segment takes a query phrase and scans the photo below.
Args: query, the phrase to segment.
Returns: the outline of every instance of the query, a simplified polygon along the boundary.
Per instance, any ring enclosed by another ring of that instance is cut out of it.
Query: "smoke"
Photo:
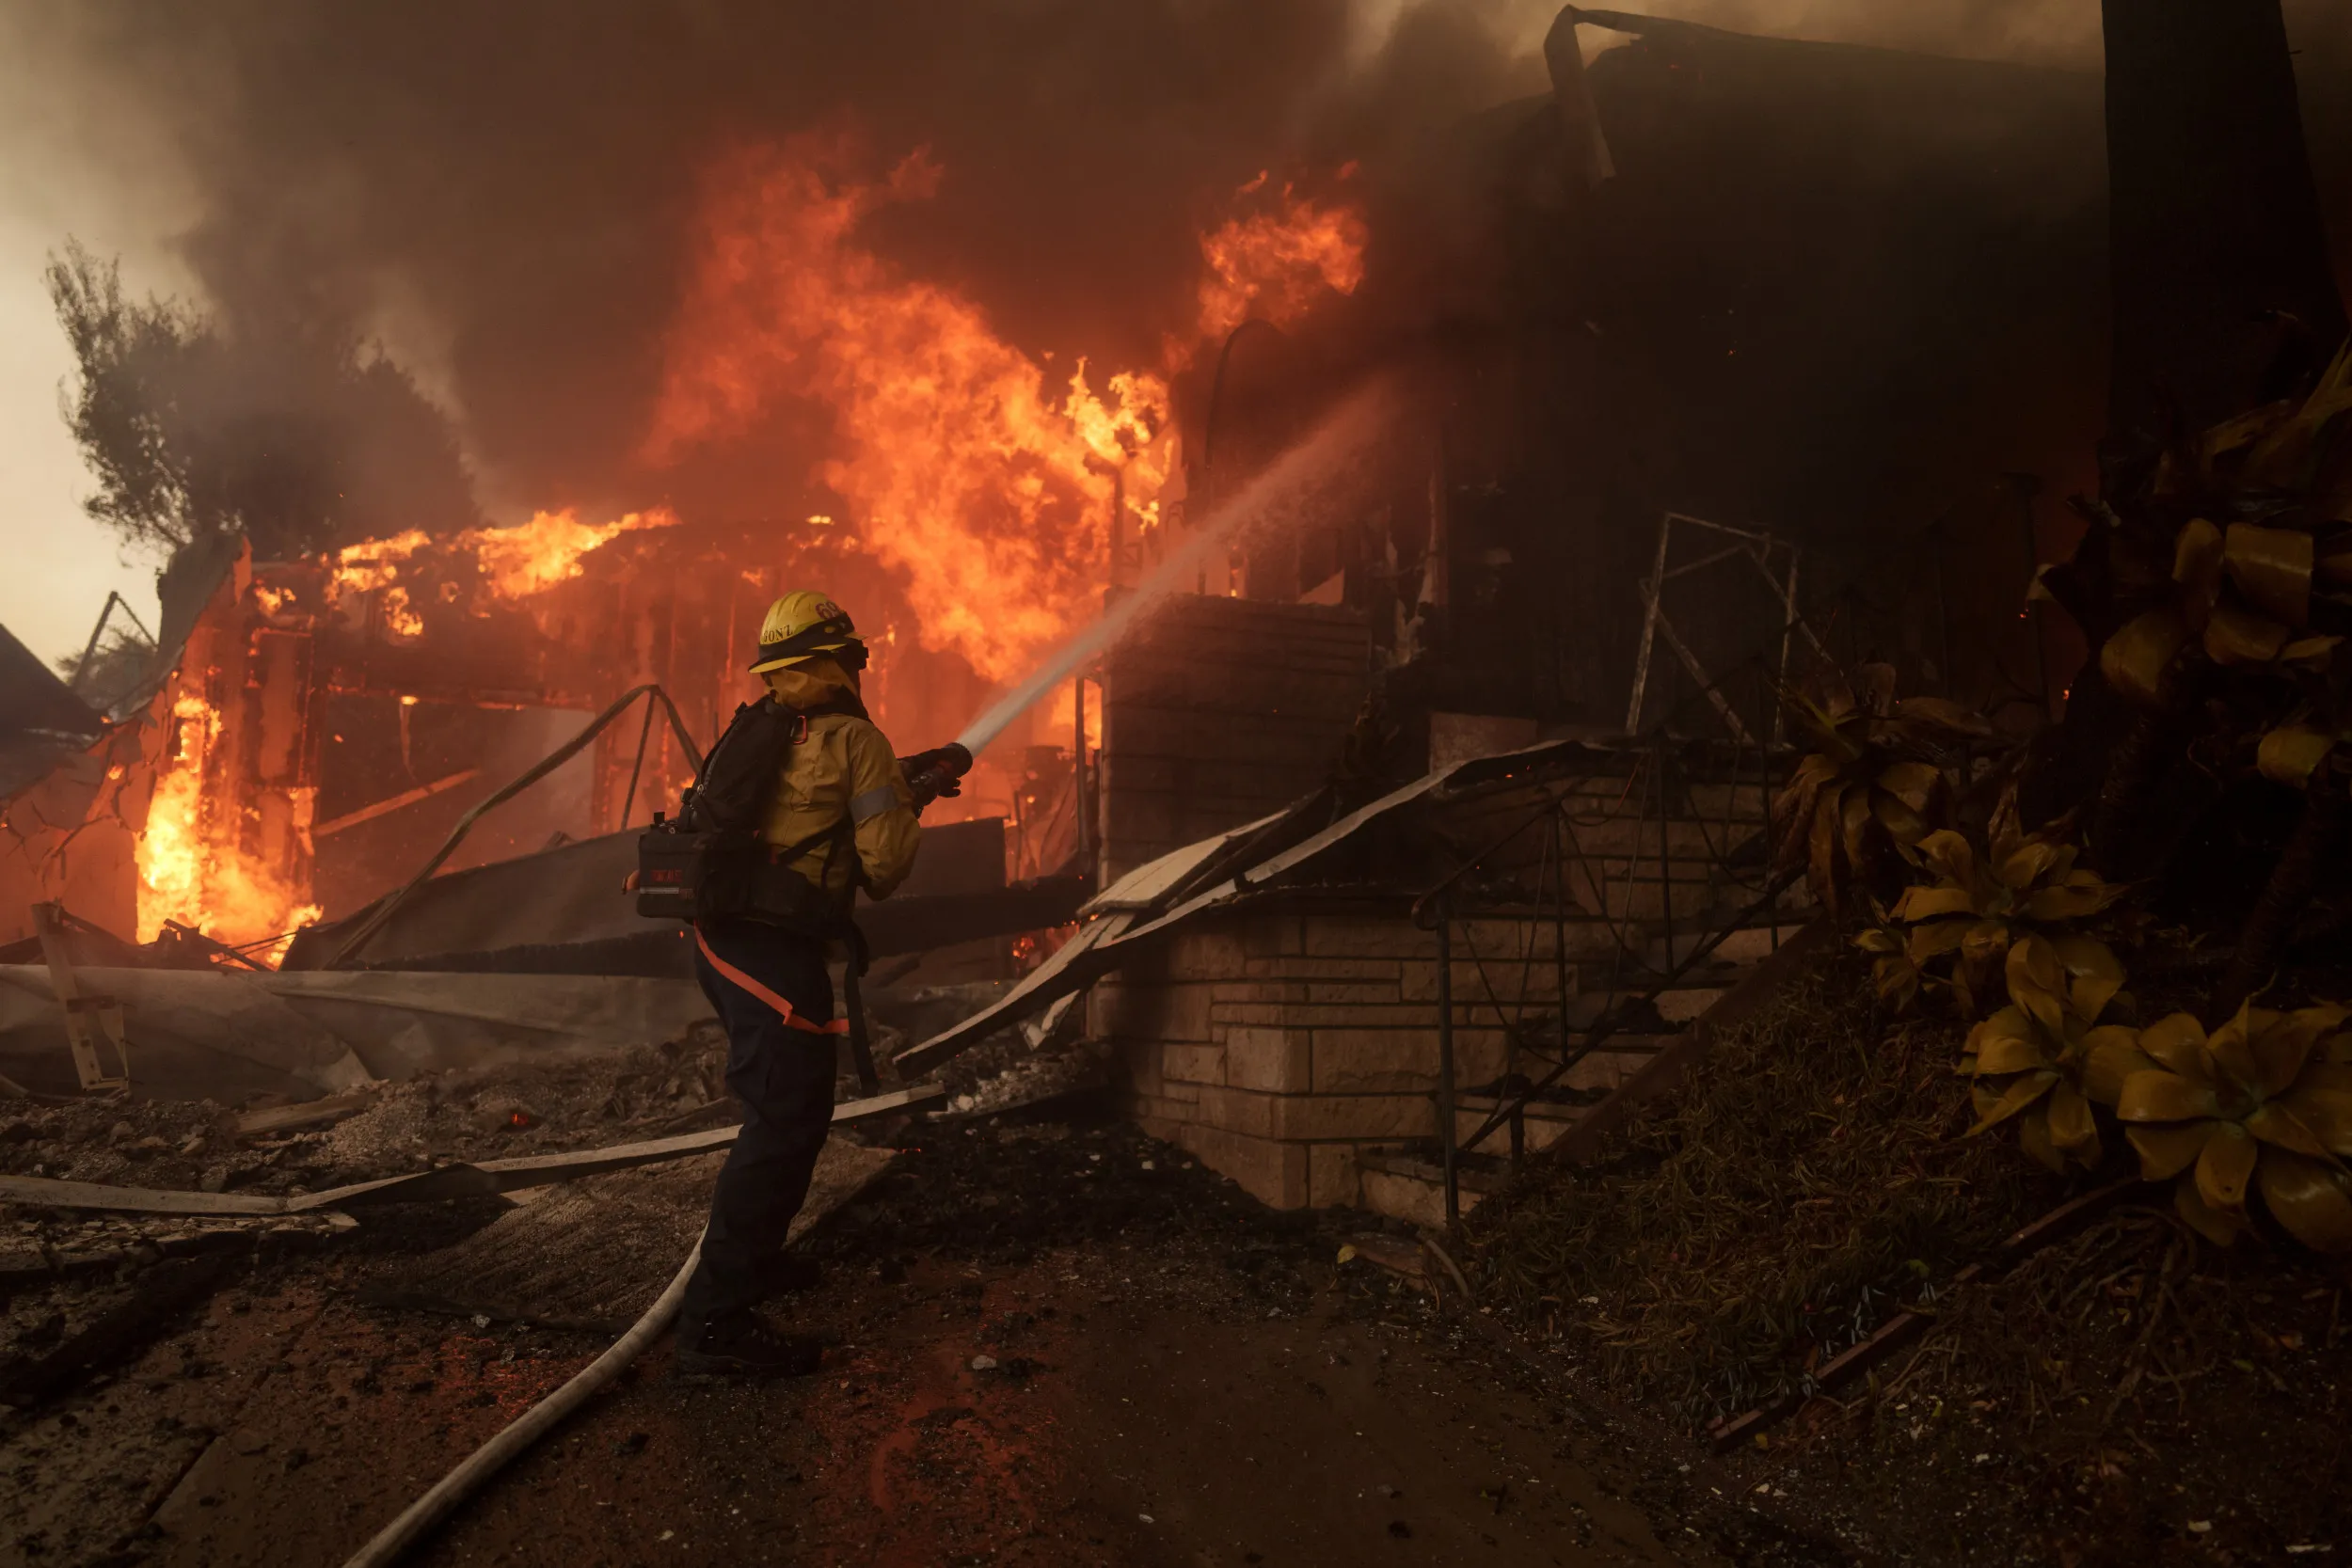
[[[1059,0],[905,7],[783,7],[736,0],[662,7],[601,0],[315,5],[257,0],[163,8],[100,2],[37,11],[24,28],[51,69],[113,84],[109,103],[138,103],[180,152],[202,215],[180,244],[211,305],[229,325],[298,318],[307,331],[354,332],[379,342],[455,416],[494,509],[637,504],[649,477],[633,467],[660,369],[661,338],[679,298],[699,170],[729,150],[818,131],[859,137],[884,162],[925,148],[943,172],[930,200],[877,215],[868,241],[904,271],[967,293],[1024,349],[1142,365],[1193,306],[1200,229],[1214,198],[1266,167],[1348,156],[1539,84],[1474,0],[1410,7],[1389,41],[1365,52],[1348,0]],[[742,508],[793,504],[714,471],[705,499]],[[1443,40],[1436,71],[1398,69],[1406,34]]]
[[[643,504],[647,477],[631,470],[660,370],[660,336],[678,300],[698,169],[729,148],[821,130],[859,135],[886,162],[924,147],[944,172],[931,200],[877,215],[873,243],[906,272],[964,292],[1023,349],[1144,365],[1186,311],[1214,201],[1258,172],[1361,158],[1546,83],[1534,46],[1557,8],[1541,0],[1014,0],[898,7],[791,7],[729,0],[670,7],[613,0],[427,0],[325,6],[262,0],[166,8],[99,0],[36,10],[24,28],[50,69],[107,84],[106,103],[151,117],[188,171],[201,215],[181,245],[214,306],[231,323],[299,316],[306,328],[374,339],[455,417],[494,510]],[[1661,9],[1726,25],[2037,57],[2095,46],[2095,8],[2085,0],[1676,0]],[[751,496],[714,455],[704,501],[789,507],[797,499]]]
[[[1558,8],[1547,0],[992,0],[890,6],[782,6],[755,0],[214,0],[202,6],[0,1],[24,8],[14,30],[46,79],[85,83],[107,114],[147,119],[131,141],[171,146],[199,214],[179,248],[226,325],[373,341],[451,415],[492,515],[571,505],[603,515],[664,500],[740,520],[796,515],[823,504],[807,474],[826,456],[822,418],[786,409],[741,442],[661,471],[643,462],[670,328],[688,286],[699,177],[717,158],[813,133],[861,140],[881,168],[921,150],[941,172],[930,198],[876,211],[860,238],[897,269],[966,296],[1023,353],[1143,368],[1197,312],[1200,232],[1219,221],[1218,201],[1263,169],[1312,173],[1396,149],[1435,127],[1547,85],[1537,47]],[[2098,0],[1621,0],[1623,7],[1747,30],[2090,69],[2099,64]],[[2292,16],[2319,18],[2329,0],[2292,0]]]

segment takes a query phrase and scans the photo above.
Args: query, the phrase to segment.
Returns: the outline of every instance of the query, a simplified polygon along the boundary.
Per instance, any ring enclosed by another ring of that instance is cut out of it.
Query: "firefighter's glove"
[[[914,807],[918,813],[935,799],[960,797],[961,777],[973,767],[973,755],[960,744],[953,743],[899,759],[901,770],[914,796]]]

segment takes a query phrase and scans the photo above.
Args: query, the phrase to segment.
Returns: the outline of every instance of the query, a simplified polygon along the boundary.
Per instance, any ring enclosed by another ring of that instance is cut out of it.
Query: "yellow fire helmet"
[[[750,673],[760,673],[795,665],[819,654],[832,654],[846,670],[861,670],[866,662],[866,645],[857,635],[850,616],[824,592],[800,589],[778,597],[768,609],[760,632],[757,655]]]

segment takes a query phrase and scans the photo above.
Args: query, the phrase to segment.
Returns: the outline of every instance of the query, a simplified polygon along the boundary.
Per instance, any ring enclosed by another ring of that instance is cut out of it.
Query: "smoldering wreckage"
[[[638,913],[639,834],[697,775],[773,595],[861,562],[826,516],[779,553],[739,526],[664,511],[380,539],[280,562],[223,532],[172,559],[135,680],[100,698],[0,636],[0,1140],[9,1550],[22,1561],[763,1559],[1325,1561],[1400,1550],[1518,1561],[2239,1560],[2352,1549],[2337,1469],[2352,1186],[2342,963],[2340,536],[2352,521],[2344,325],[2292,92],[2222,138],[2286,186],[2233,215],[2264,235],[2185,293],[2140,268],[2233,191],[2164,164],[2200,113],[2165,71],[2240,72],[2223,93],[2280,94],[2283,34],[2176,51],[2204,22],[2109,39],[2108,80],[1566,9],[1546,46],[1552,90],[1454,126],[1337,199],[1279,210],[1290,283],[1204,245],[1232,309],[1164,383],[1072,384],[1062,478],[1093,539],[1078,613],[1018,652],[993,629],[882,652],[866,694],[886,724],[951,724],[1014,686],[961,798],[933,805],[912,879],[860,909],[830,1139],[792,1244],[822,1271],[791,1308],[836,1329],[818,1378],[751,1391],[647,1378],[740,1113],[688,925]],[[2026,472],[2086,461],[2111,433],[2072,558]],[[2112,387],[2085,374],[2113,312]],[[1433,239],[1386,270],[1382,233]]]

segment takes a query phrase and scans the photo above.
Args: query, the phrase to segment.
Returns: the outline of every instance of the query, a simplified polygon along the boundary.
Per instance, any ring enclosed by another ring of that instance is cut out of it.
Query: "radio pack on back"
[[[771,696],[739,706],[684,797],[678,817],[666,821],[657,814],[654,826],[640,834],[637,911],[643,916],[686,920],[745,915],[820,927],[830,923],[831,911],[817,889],[781,865],[757,836],[791,748],[809,735],[809,713],[786,707]]]

